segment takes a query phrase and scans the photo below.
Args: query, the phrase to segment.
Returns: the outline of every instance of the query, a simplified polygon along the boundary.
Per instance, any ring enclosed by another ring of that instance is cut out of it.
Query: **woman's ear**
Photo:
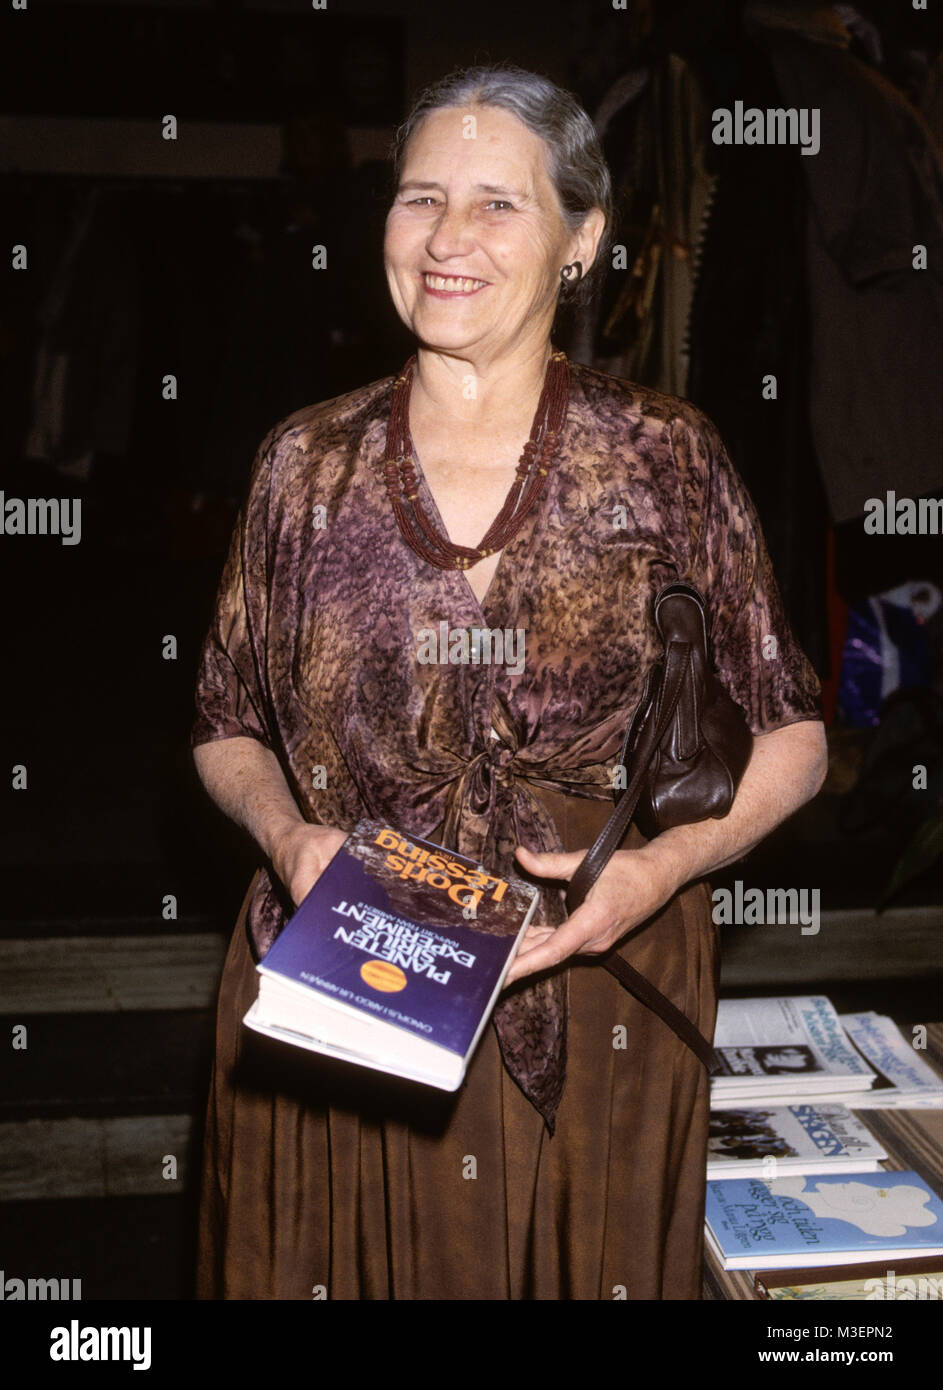
[[[574,252],[568,259],[572,261],[581,261],[584,278],[593,266],[605,226],[605,215],[601,209],[593,208],[587,215],[583,223],[574,236]]]

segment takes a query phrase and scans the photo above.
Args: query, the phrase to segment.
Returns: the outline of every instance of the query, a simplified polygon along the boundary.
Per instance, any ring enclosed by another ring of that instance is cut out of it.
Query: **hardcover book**
[[[706,1218],[708,1243],[727,1269],[809,1268],[855,1264],[890,1256],[897,1260],[943,1255],[943,1203],[915,1171],[887,1171],[843,1177],[821,1174],[780,1176],[770,1181],[740,1178],[707,1182]]]
[[[754,1277],[755,1293],[762,1299],[796,1301],[806,1299],[840,1301],[859,1300],[914,1301],[943,1300],[943,1262],[937,1257],[925,1257],[913,1260],[889,1260],[886,1256],[882,1261],[811,1269],[767,1270],[757,1272]]]
[[[344,843],[259,964],[260,995],[243,1021],[255,1030],[311,1050],[450,1091],[457,1089],[491,1012],[521,938],[535,911],[539,890],[512,876],[496,876],[475,861],[376,821],[362,821]]]

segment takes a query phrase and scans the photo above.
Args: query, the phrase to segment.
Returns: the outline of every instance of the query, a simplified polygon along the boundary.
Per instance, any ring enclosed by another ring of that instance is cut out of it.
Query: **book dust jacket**
[[[538,890],[520,880],[493,875],[472,860],[415,837],[408,838],[381,822],[363,821],[347,839],[263,959],[261,971],[314,990],[337,1003],[356,1008],[460,1055],[466,1054],[522,928],[534,911]]]

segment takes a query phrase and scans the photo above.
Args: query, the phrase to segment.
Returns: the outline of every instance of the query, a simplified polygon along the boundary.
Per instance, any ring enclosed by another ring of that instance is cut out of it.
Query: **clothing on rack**
[[[684,58],[670,52],[651,72],[635,68],[618,79],[603,98],[594,119],[612,169],[617,210],[615,243],[624,248],[625,270],[614,277],[614,290],[581,311],[570,346],[571,355],[606,371],[682,397],[686,394],[688,366],[687,320],[693,294],[697,243],[712,193],[713,180],[705,161],[707,115],[697,79]]]
[[[39,312],[40,332],[35,364],[32,415],[25,447],[26,455],[87,476],[96,453],[124,454],[129,443],[137,382],[137,350],[139,330],[139,262],[119,198],[99,186],[92,186],[78,199],[69,236]]]
[[[943,360],[943,163],[928,126],[906,97],[881,75],[850,54],[778,35],[768,48],[785,105],[821,109],[821,149],[816,157],[800,161],[810,201],[806,225],[811,364],[811,417],[816,452],[835,521],[860,517],[867,501],[893,487],[899,496],[917,498],[943,486],[943,394],[940,390],[940,364]],[[926,247],[926,269],[914,268],[919,246]]]
[[[831,663],[826,611],[827,508],[815,458],[809,415],[808,345],[809,331],[806,301],[805,196],[800,165],[807,162],[795,146],[711,146],[711,165],[717,181],[705,231],[690,321],[691,359],[687,394],[716,421],[759,512],[789,617],[817,670],[826,674]],[[702,74],[708,108],[731,107],[736,98],[762,109],[781,104],[773,73],[761,45],[745,40],[736,51],[736,61],[705,63]]]

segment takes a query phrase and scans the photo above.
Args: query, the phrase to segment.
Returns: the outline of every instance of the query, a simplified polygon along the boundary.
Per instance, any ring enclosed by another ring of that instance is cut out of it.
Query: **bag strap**
[[[656,709],[643,729],[636,750],[633,774],[614,811],[573,875],[566,891],[567,910],[570,914],[579,906],[626,835],[635,812],[644,780],[654,753],[668,729],[678,704],[690,663],[690,644],[672,640],[666,653],[660,710]]]
[[[711,1075],[719,1070],[720,1063],[713,1046],[682,1011],[677,1008],[662,992],[658,990],[639,972],[616,954],[603,960],[604,968],[617,978],[624,988],[664,1021],[699,1059]]]
[[[633,775],[609,820],[571,878],[566,891],[567,911],[571,914],[577,909],[626,835],[640,796],[643,782],[652,758],[674,716],[690,666],[691,650],[689,643],[672,639],[666,653],[660,707],[650,715],[647,727],[642,729],[636,751]],[[614,952],[601,963],[624,987],[667,1024],[698,1058],[711,1074],[719,1069],[719,1061],[712,1045],[681,1011],[640,973]]]

